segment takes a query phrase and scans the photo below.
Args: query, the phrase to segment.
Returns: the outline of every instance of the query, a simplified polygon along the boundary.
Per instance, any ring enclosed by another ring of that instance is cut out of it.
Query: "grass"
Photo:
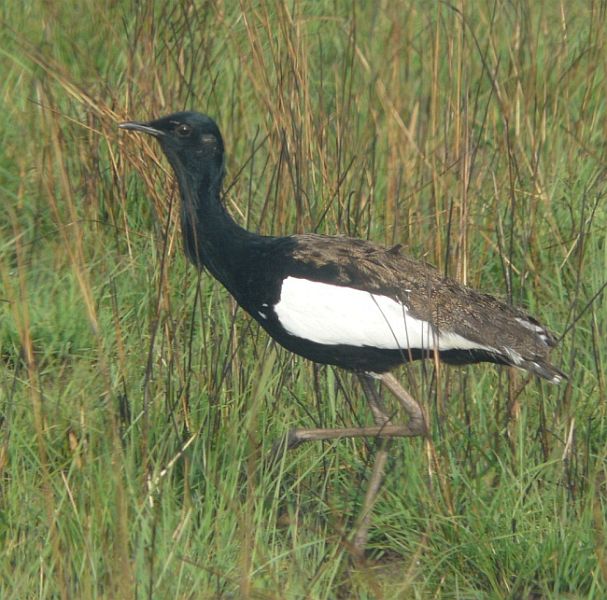
[[[604,3],[515,2],[441,3],[250,2],[46,3],[34,0],[1,8],[0,187],[5,198],[0,207],[0,596],[4,598],[603,598],[607,593],[606,275],[605,141],[607,137],[606,14]],[[348,374],[307,363],[282,351],[251,323],[218,284],[186,264],[180,249],[175,184],[155,144],[121,134],[115,124],[122,119],[155,116],[188,107],[216,116],[228,144],[228,207],[238,221],[264,233],[311,231],[357,235],[388,244],[398,243],[456,278],[522,305],[563,336],[554,359],[571,377],[558,388],[491,365],[436,370],[430,363],[403,367],[398,377],[430,408],[433,442],[396,442],[371,534],[368,564],[352,565],[346,539],[361,503],[375,443],[355,441],[303,446],[270,470],[263,458],[290,427],[369,422],[359,389]]]

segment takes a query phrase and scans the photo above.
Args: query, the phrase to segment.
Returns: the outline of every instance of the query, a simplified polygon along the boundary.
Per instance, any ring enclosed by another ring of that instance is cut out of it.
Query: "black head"
[[[119,125],[123,129],[138,131],[152,135],[158,139],[164,152],[177,173],[178,177],[184,175],[195,176],[201,174],[209,175],[209,167],[219,179],[223,176],[224,146],[220,131],[215,122],[208,116],[194,112],[179,112],[148,122],[126,122]]]

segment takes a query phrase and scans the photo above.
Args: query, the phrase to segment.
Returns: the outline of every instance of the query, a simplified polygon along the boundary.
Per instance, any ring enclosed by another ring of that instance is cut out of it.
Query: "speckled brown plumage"
[[[290,272],[304,276],[312,276],[317,280],[351,287],[389,296],[400,301],[408,307],[412,316],[432,323],[438,331],[451,331],[470,340],[502,350],[505,360],[512,351],[522,357],[523,363],[518,365],[549,379],[563,374],[548,362],[549,351],[556,345],[556,337],[525,312],[501,301],[490,295],[481,293],[444,276],[429,264],[415,260],[403,253],[400,246],[388,249],[368,241],[349,238],[306,234],[291,237],[296,242],[291,255],[298,267]]]

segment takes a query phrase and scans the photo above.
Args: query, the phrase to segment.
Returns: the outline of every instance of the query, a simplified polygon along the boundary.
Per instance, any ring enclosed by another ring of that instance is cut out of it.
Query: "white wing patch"
[[[284,330],[295,336],[325,345],[343,344],[362,347],[367,346],[385,349],[436,349],[441,350],[464,349],[480,349],[498,352],[494,349],[477,343],[451,332],[441,332],[438,336],[431,324],[411,316],[405,305],[390,298],[356,289],[313,281],[301,278],[289,277],[283,281],[280,300],[273,308]]]
[[[535,324],[526,319],[518,317],[517,316],[516,321],[525,328],[537,333],[544,333],[544,328],[541,326]]]
[[[523,318],[516,318],[516,321],[525,328],[530,330],[537,334],[542,342],[547,345],[550,345],[550,338],[547,333],[544,327],[531,322]]]

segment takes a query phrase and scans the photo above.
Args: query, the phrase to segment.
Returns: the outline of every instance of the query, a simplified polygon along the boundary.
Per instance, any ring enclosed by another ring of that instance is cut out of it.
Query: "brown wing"
[[[443,276],[432,266],[406,256],[398,246],[388,249],[364,240],[308,234],[291,237],[295,242],[292,257],[304,276],[329,283],[351,287],[401,300],[415,318],[430,322],[438,333],[449,332],[498,351],[508,362],[556,382],[564,375],[548,362],[548,353],[556,343],[555,337],[536,320],[523,311],[486,294],[481,293]]]

